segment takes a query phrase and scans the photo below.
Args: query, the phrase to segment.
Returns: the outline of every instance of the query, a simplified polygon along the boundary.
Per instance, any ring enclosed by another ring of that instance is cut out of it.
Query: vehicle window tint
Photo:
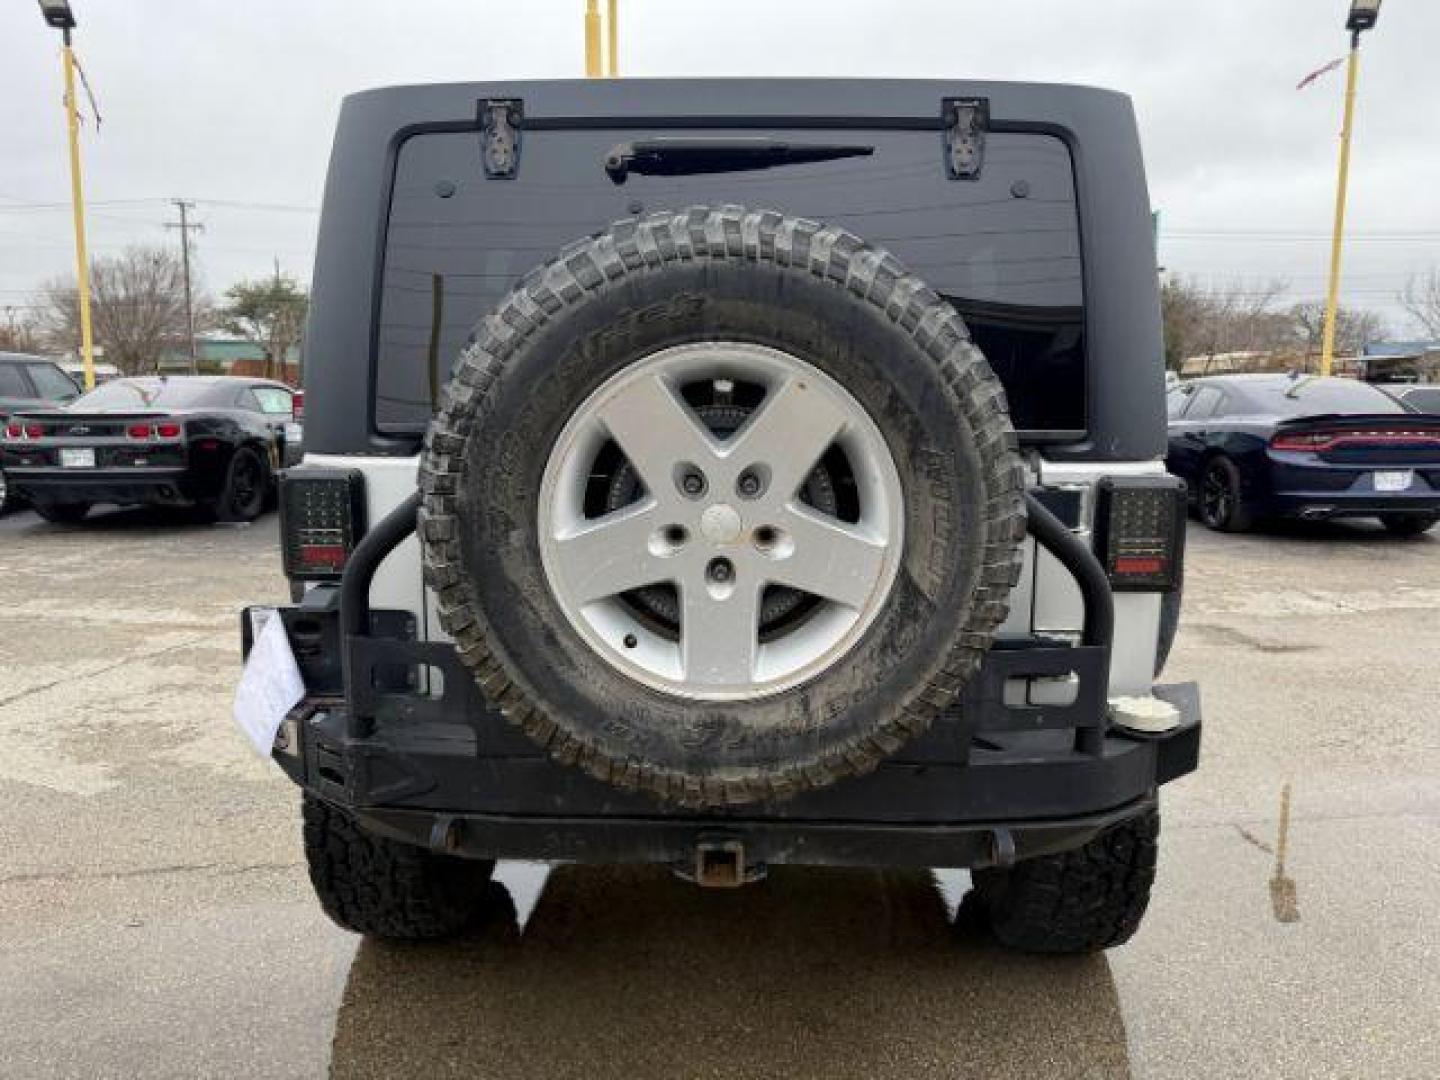
[[[957,307],[1004,385],[1016,428],[1048,431],[1084,429],[1085,390],[1082,273],[1072,163],[1063,140],[1041,133],[993,132],[987,136],[985,167],[977,180],[950,181],[940,163],[939,135],[936,131],[773,129],[764,134],[794,143],[852,141],[875,148],[872,156],[799,164],[764,171],[680,176],[632,175],[623,186],[610,182],[601,163],[615,143],[656,134],[637,129],[527,131],[518,177],[487,182],[479,167],[476,132],[429,132],[407,139],[398,151],[383,270],[375,412],[381,430],[421,431],[434,409],[434,400],[474,324],[530,270],[569,243],[634,214],[737,202],[840,225],[891,251]],[[755,137],[755,130],[669,130],[665,136]]]
[[[97,387],[77,400],[75,407],[108,410],[203,406],[227,404],[233,400],[232,383],[182,377],[158,377],[133,377],[116,379]]]
[[[235,394],[234,403],[239,407],[246,410],[256,412],[264,412],[261,403],[255,392],[250,388],[246,387],[241,389]]]
[[[290,416],[293,410],[292,403],[292,395],[287,391],[274,387],[252,387],[254,396],[258,401],[260,410],[268,415],[281,416]]]
[[[32,391],[19,366],[10,364],[0,364],[0,397],[21,398],[29,398],[33,396]]]
[[[1185,413],[1185,419],[1201,419],[1213,416],[1222,397],[1221,391],[1212,386],[1200,387],[1194,394],[1192,403]]]
[[[74,382],[56,366],[44,363],[27,365],[27,369],[39,395],[50,400],[65,400],[78,396],[78,389]]]
[[[1167,415],[1169,419],[1176,419],[1183,413],[1192,396],[1190,388],[1178,387],[1171,390],[1167,395]]]
[[[1393,398],[1374,386],[1350,379],[1301,376],[1297,378],[1252,384],[1246,388],[1265,412],[1288,416],[1358,413],[1401,413],[1406,410]]]
[[[1415,411],[1425,413],[1440,414],[1440,387],[1430,387],[1429,388],[1410,390],[1403,395],[1403,403]]]

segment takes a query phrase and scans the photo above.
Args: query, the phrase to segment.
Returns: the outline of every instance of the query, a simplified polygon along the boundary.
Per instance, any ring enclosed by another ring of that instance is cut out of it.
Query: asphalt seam
[[[173,874],[218,871],[228,876],[260,871],[292,870],[304,865],[303,861],[244,864],[232,867],[220,862],[200,863],[181,863],[127,870],[88,872],[37,872],[0,877],[0,886],[21,883],[50,882],[69,882],[103,880],[121,880]]]

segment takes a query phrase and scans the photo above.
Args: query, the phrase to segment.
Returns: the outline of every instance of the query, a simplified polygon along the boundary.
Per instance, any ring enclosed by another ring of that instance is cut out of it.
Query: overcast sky
[[[1071,81],[1107,86],[1133,95],[1141,124],[1153,204],[1163,210],[1161,261],[1168,269],[1222,284],[1285,278],[1293,300],[1320,298],[1325,280],[1343,80],[1340,71],[1297,93],[1299,78],[1345,51],[1344,18],[1350,0],[1088,0],[621,0],[621,72],[627,76],[742,75],[895,76]],[[176,243],[170,198],[195,199],[204,229],[196,248],[205,287],[216,294],[237,279],[281,269],[307,280],[330,136],[341,96],[366,87],[402,82],[571,77],[582,74],[582,0],[427,0],[423,3],[369,0],[71,0],[80,22],[76,45],[100,103],[103,127],[85,129],[84,151],[92,251],[106,255],[133,243]],[[1387,0],[1379,28],[1365,38],[1343,301],[1382,310],[1398,336],[1411,329],[1393,299],[1409,274],[1440,262],[1440,2]],[[46,28],[32,0],[0,0],[0,308],[26,305],[40,280],[73,268],[57,33]]]

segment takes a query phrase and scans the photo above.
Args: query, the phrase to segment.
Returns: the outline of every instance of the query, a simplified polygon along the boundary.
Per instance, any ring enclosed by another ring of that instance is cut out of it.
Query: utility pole
[[[177,207],[180,219],[178,223],[168,222],[164,224],[167,229],[178,229],[181,235],[184,290],[188,332],[190,367],[190,375],[198,375],[198,356],[192,295],[189,235],[191,231],[203,231],[203,224],[189,222],[188,211],[194,208],[194,203],[177,198],[170,201]]]
[[[618,0],[607,0],[607,12],[604,21],[604,45],[602,45],[602,20],[598,0],[587,0],[584,28],[586,72],[588,78],[618,77]]]

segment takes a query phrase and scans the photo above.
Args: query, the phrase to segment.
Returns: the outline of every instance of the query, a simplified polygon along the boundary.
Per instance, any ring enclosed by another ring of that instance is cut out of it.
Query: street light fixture
[[[56,29],[67,30],[74,28],[76,23],[67,0],[38,0],[46,23],[51,27]]]
[[[1353,0],[1346,26],[1347,30],[1357,34],[1372,29],[1377,23],[1382,0]]]
[[[46,25],[63,32],[64,102],[67,117],[72,203],[75,239],[78,296],[80,312],[81,346],[85,388],[91,390],[95,386],[88,258],[86,243],[79,143],[79,123],[75,90],[75,60],[71,45],[71,31],[76,27],[76,20],[67,0],[38,0]]]
[[[1322,350],[1321,375],[1331,375],[1335,342],[1351,145],[1361,35],[1377,25],[1382,0],[1352,0],[1345,27],[1351,34],[1351,45],[1348,59],[1340,157]]]

